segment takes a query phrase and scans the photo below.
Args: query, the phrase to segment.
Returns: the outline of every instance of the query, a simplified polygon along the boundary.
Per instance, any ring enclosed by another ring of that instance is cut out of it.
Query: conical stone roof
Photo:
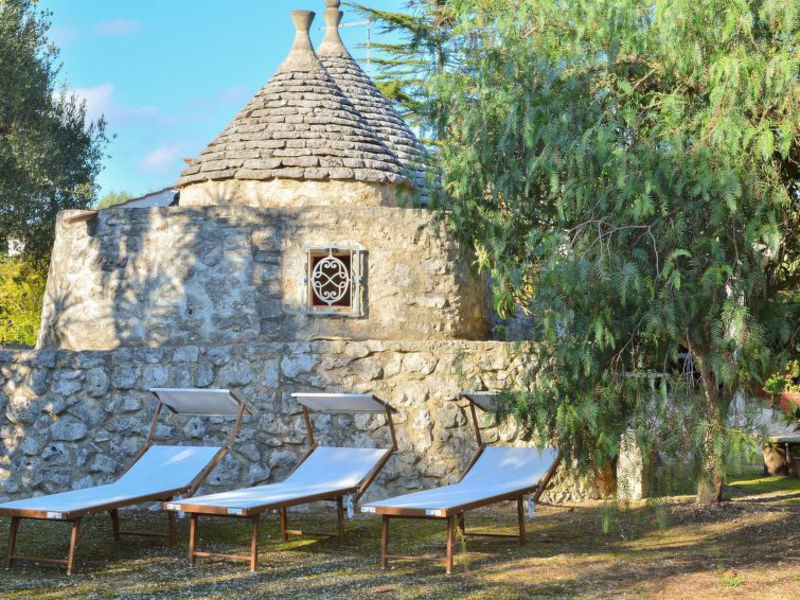
[[[323,14],[327,24],[326,35],[317,52],[318,58],[327,71],[371,127],[377,132],[381,139],[397,157],[403,166],[407,179],[419,189],[425,186],[425,172],[424,168],[426,152],[420,141],[375,85],[371,78],[366,74],[344,45],[339,34],[339,27],[343,14],[339,9],[340,4],[339,0],[326,0],[326,9]]]
[[[247,180],[294,179],[321,180],[331,179],[394,184],[405,182],[403,166],[346,96],[318,60],[310,41],[309,30],[315,13],[307,11],[294,11],[292,15],[297,31],[293,47],[278,71],[218,137],[201,152],[197,160],[181,174],[176,186],[181,187],[201,181],[231,179]]]

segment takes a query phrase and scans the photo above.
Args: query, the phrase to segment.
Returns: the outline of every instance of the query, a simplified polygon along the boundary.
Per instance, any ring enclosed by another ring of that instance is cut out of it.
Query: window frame
[[[324,245],[304,246],[303,253],[305,264],[304,287],[304,312],[312,315],[323,316],[356,317],[364,316],[366,259],[366,251],[359,246],[330,244]],[[315,298],[320,299],[313,290],[312,281],[312,274],[314,266],[314,259],[330,255],[339,258],[347,255],[350,259],[349,285],[350,305],[314,304]]]

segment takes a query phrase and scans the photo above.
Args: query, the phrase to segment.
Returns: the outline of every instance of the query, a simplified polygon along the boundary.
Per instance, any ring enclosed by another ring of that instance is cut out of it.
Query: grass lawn
[[[378,570],[380,519],[362,515],[347,523],[347,543],[341,548],[332,540],[321,538],[300,539],[280,544],[276,519],[271,515],[262,528],[260,566],[256,574],[249,574],[246,564],[199,559],[198,565],[190,568],[184,555],[189,520],[181,521],[181,546],[171,548],[154,539],[128,538],[118,545],[111,542],[109,518],[99,516],[87,520],[78,553],[78,574],[68,578],[58,568],[21,563],[10,571],[0,570],[0,599],[98,598],[143,599],[179,598],[216,599],[266,598],[275,599],[494,599],[722,599],[731,598],[800,600],[800,481],[786,478],[762,478],[755,472],[731,483],[728,492],[734,501],[709,509],[696,508],[687,497],[672,498],[625,510],[598,503],[538,507],[535,521],[529,524],[529,545],[469,538],[468,544],[459,543],[454,574],[446,577],[442,565],[424,562],[396,563],[387,571]],[[444,526],[426,521],[392,521],[392,552],[404,554],[441,553],[444,543]],[[65,555],[68,527],[63,524],[26,521],[20,528],[19,554]],[[249,528],[234,519],[204,519],[200,526],[200,549],[247,553]],[[514,532],[515,505],[468,513],[467,528]],[[132,512],[123,514],[123,526],[165,530],[166,518],[158,513]],[[336,522],[333,511],[314,516],[290,515],[290,526],[333,531]],[[5,543],[9,519],[0,520],[0,540]]]

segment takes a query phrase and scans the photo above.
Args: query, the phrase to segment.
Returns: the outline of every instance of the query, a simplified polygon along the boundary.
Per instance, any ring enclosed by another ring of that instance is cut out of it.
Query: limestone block
[[[98,472],[108,474],[114,473],[116,468],[116,463],[111,457],[103,454],[97,454],[91,463],[90,470],[92,472]]]
[[[282,359],[280,365],[281,371],[287,378],[292,379],[296,378],[298,375],[310,372],[316,364],[316,360],[314,356],[309,354],[299,354],[301,355],[287,356]]]
[[[142,368],[137,364],[126,364],[115,367],[112,373],[112,383],[115,388],[122,389],[132,389],[136,387],[142,372]]]
[[[151,388],[164,387],[168,382],[170,375],[170,371],[169,367],[159,364],[154,365],[147,365],[143,368],[142,375],[142,387],[147,389]]]
[[[42,395],[48,391],[50,385],[49,376],[49,371],[46,369],[36,368],[38,369],[32,369],[29,376],[29,384],[31,391],[38,395]]]
[[[207,387],[212,384],[215,378],[214,371],[212,364],[208,362],[200,362],[197,366],[195,374],[195,386],[202,388]]]
[[[32,425],[38,417],[42,407],[41,401],[33,399],[21,394],[13,396],[10,400],[5,414],[6,418],[12,423],[19,425]]]
[[[167,381],[169,387],[186,388],[192,387],[192,373],[189,367],[185,363],[172,366],[169,370],[169,375]]]
[[[255,462],[260,461],[261,456],[258,448],[255,443],[240,443],[235,446],[235,451],[241,454],[251,462]]]
[[[218,381],[220,386],[226,388],[246,385],[253,381],[253,374],[249,362],[242,360],[233,360],[221,368],[218,374]]]
[[[187,346],[175,349],[172,359],[174,363],[193,363],[197,362],[199,354],[199,350],[197,346]]]
[[[61,442],[46,444],[41,454],[41,459],[51,464],[63,464],[68,462],[69,456],[66,446]]]
[[[110,379],[105,369],[101,368],[93,368],[87,371],[84,386],[87,393],[90,397],[99,398],[105,395],[108,391],[110,387]]]
[[[63,414],[70,408],[79,402],[80,398],[76,395],[70,396],[66,398],[51,394],[42,397],[42,409],[52,415],[59,416]]]
[[[437,409],[436,416],[436,421],[442,428],[452,428],[462,426],[466,424],[466,418],[460,408],[453,402],[445,402]]]
[[[207,429],[204,420],[198,417],[192,417],[187,422],[182,429],[183,435],[190,439],[202,439],[206,434]]]
[[[81,389],[81,380],[82,372],[78,370],[59,370],[53,373],[53,381],[52,388],[55,393],[64,396],[69,396]]]
[[[42,450],[43,444],[42,440],[41,440],[36,437],[25,437],[20,443],[18,447],[18,451],[21,452],[26,456],[38,456]]]
[[[257,463],[253,463],[248,467],[247,481],[249,485],[260,485],[266,483],[269,479],[271,475],[271,470],[263,465]]]
[[[72,442],[85,438],[88,432],[88,428],[85,424],[78,421],[73,417],[68,416],[58,419],[50,428],[50,439],[57,441],[68,441]]]
[[[93,478],[88,475],[77,479],[72,482],[70,488],[74,490],[83,489],[91,487],[95,485]]]

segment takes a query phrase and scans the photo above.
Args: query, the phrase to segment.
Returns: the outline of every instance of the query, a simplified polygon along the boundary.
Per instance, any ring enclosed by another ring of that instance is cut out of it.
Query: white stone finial
[[[311,46],[310,37],[310,28],[316,14],[312,11],[296,10],[290,12],[296,29],[296,33],[295,46],[298,42],[307,43],[309,47]]]
[[[338,9],[339,0],[326,0],[327,7],[323,13],[326,23],[326,35],[319,48],[320,55],[331,56],[350,56],[340,36],[339,27],[344,13]]]
[[[325,0],[326,9],[327,8],[333,8],[338,9],[340,6],[340,0]]]
[[[315,16],[314,11],[304,11],[299,10],[290,12],[296,29],[296,34],[294,42],[289,54],[280,68],[282,69],[314,68],[319,65],[310,38],[310,28]]]

